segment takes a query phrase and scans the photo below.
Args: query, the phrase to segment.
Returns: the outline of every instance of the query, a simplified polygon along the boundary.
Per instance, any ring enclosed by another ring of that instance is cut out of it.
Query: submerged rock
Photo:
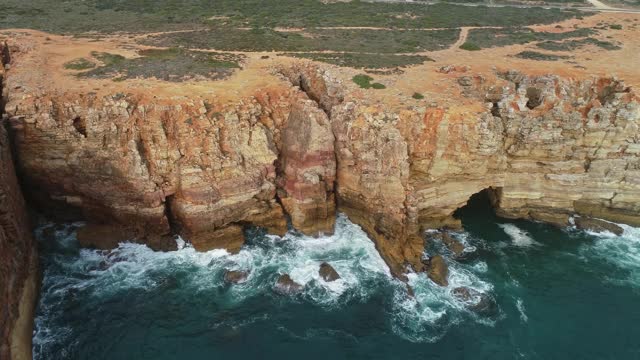
[[[249,271],[233,270],[225,270],[224,277],[224,281],[229,284],[241,284],[247,281],[249,275]]]
[[[441,286],[448,286],[448,267],[444,259],[441,255],[434,255],[429,261],[426,270],[430,279],[437,284]]]
[[[415,292],[413,288],[408,284],[406,286],[408,296],[411,298],[415,298]]]
[[[588,230],[597,232],[601,232],[608,231],[618,236],[623,235],[624,229],[618,225],[613,223],[598,219],[585,217],[577,217],[575,220],[576,228],[583,230]]]
[[[282,274],[278,279],[273,289],[278,293],[282,295],[289,295],[296,294],[302,291],[303,287],[304,286],[297,283],[287,274]]]
[[[475,290],[467,287],[456,287],[452,292],[455,297],[459,300],[464,303],[467,308],[479,314],[488,315],[495,311],[495,302],[493,298],[489,295]]]
[[[319,274],[325,281],[329,282],[334,281],[341,278],[340,277],[339,275],[336,271],[331,265],[326,262],[324,262],[320,265]]]

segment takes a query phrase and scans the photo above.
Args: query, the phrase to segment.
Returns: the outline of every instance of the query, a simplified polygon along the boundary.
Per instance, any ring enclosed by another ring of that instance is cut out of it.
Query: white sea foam
[[[491,326],[495,324],[495,320],[474,313],[463,300],[454,295],[454,289],[461,287],[466,287],[477,293],[491,294],[494,286],[480,277],[481,274],[487,271],[487,264],[483,262],[468,265],[459,263],[447,258],[449,269],[448,285],[444,287],[437,285],[423,273],[414,273],[408,274],[409,284],[414,291],[414,298],[409,297],[403,284],[399,282],[395,294],[392,315],[394,332],[408,340],[415,342],[435,342],[445,335],[449,328],[465,320],[469,320]]]
[[[534,245],[541,245],[531,238],[527,232],[512,224],[499,224],[505,233],[511,237],[513,245],[520,247],[528,247]]]
[[[609,280],[619,283],[625,283],[636,287],[640,287],[640,228],[633,227],[623,224],[616,224],[622,227],[624,231],[622,235],[618,236],[610,232],[597,232],[587,231],[587,233],[597,239],[593,244],[585,244],[581,249],[581,254],[583,258],[587,259],[594,257],[603,259],[624,271],[624,274],[620,276],[614,275]]]
[[[343,214],[337,217],[335,235],[312,238],[291,231],[282,237],[267,235],[250,242],[238,254],[229,254],[226,250],[198,251],[178,237],[178,251],[168,252],[155,252],[143,245],[125,242],[113,251],[75,250],[75,234],[67,229],[56,233],[59,246],[67,250],[53,253],[48,260],[56,270],[47,270],[44,275],[40,313],[36,321],[36,331],[34,339],[34,350],[47,347],[49,343],[65,343],[62,339],[74,336],[70,329],[63,329],[49,318],[57,316],[70,293],[81,292],[83,296],[102,298],[116,297],[134,290],[153,290],[167,282],[167,273],[179,274],[180,287],[196,296],[211,294],[211,289],[216,289],[232,304],[238,304],[260,294],[266,294],[282,301],[303,300],[322,306],[338,307],[351,300],[362,301],[385,288],[392,288],[394,300],[390,310],[391,323],[394,331],[401,336],[412,341],[434,341],[444,335],[449,327],[468,317],[480,322],[490,321],[472,313],[452,292],[456,287],[464,286],[482,293],[490,293],[493,286],[479,277],[487,271],[487,264],[482,262],[466,265],[449,260],[449,286],[441,287],[435,284],[424,274],[409,274],[409,282],[415,291],[415,299],[407,297],[405,284],[393,278],[372,242],[360,227],[350,222]],[[279,297],[271,292],[277,277],[287,272],[295,282],[305,285],[301,297]],[[250,271],[247,281],[239,285],[227,286],[222,279],[225,269]],[[332,265],[341,277],[338,281],[326,282],[319,275],[320,264],[325,261]],[[473,246],[473,241],[462,234],[460,238],[469,247]]]
[[[518,311],[520,314],[520,318],[522,321],[523,322],[528,322],[528,318],[526,314],[524,305],[523,300],[518,298],[516,301],[516,307]]]

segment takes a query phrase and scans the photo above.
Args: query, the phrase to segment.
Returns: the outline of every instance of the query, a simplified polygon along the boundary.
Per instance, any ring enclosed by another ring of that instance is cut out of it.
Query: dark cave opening
[[[471,218],[481,216],[492,220],[497,218],[495,211],[495,209],[498,205],[501,194],[501,188],[488,187],[472,195],[465,205],[457,209],[453,214],[454,218],[462,220],[463,225],[465,225],[465,220]]]

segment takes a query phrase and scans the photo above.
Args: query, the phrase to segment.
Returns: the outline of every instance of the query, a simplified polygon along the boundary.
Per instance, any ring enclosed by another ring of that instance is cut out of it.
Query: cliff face
[[[588,215],[635,225],[640,224],[640,181],[638,149],[640,112],[638,97],[616,79],[597,78],[578,81],[551,76],[531,77],[509,71],[488,82],[482,77],[460,79],[464,94],[479,101],[463,109],[446,109],[436,106],[409,111],[389,112],[384,105],[360,106],[356,103],[347,103],[334,110],[333,124],[337,142],[339,208],[367,230],[377,242],[383,256],[397,274],[407,265],[420,270],[423,238],[414,236],[421,230],[445,226],[456,227],[460,225],[452,216],[456,209],[464,205],[472,195],[485,189],[491,190],[498,214],[504,217],[533,219],[567,226],[571,214]]]
[[[638,97],[620,81],[608,78],[571,79],[552,76],[530,76],[517,72],[450,74],[462,94],[460,106],[445,106],[435,102],[420,106],[396,105],[372,101],[330,71],[303,62],[279,66],[270,84],[245,95],[229,99],[201,96],[162,96],[143,91],[116,93],[68,91],[39,91],[21,85],[19,77],[8,76],[9,101],[6,108],[16,135],[20,166],[34,192],[34,198],[50,207],[58,203],[65,211],[80,210],[93,226],[118,226],[122,239],[134,238],[160,250],[171,248],[170,234],[181,233],[200,251],[222,246],[236,251],[242,243],[241,227],[248,224],[266,227],[270,232],[280,234],[286,230],[286,214],[295,228],[309,235],[332,232],[336,210],[345,213],[368,232],[395,275],[401,276],[408,266],[420,271],[424,243],[422,229],[461,226],[452,214],[475,193],[490,188],[499,215],[565,224],[574,212],[639,225],[640,175],[638,127],[640,116]],[[87,243],[96,246],[97,237],[86,231]]]
[[[0,305],[0,359],[26,359],[31,358],[31,352],[32,316],[36,293],[37,254],[35,244],[29,227],[25,204],[15,175],[9,139],[4,126],[4,120],[0,120]],[[5,55],[4,60],[0,61],[0,85],[4,76],[4,68],[1,64],[8,59]],[[4,47],[0,45],[0,54],[5,54]]]

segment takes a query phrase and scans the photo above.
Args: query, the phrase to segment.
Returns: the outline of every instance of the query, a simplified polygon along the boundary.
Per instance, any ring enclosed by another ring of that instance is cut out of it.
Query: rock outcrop
[[[294,295],[299,293],[303,290],[303,286],[294,281],[288,274],[282,274],[278,279],[274,287],[274,291],[282,295]]]
[[[226,270],[224,274],[224,281],[229,284],[241,284],[247,281],[250,272],[238,270]]]
[[[619,236],[623,234],[624,230],[623,228],[616,224],[602,220],[585,217],[577,217],[575,220],[575,224],[578,229],[584,230],[588,230],[598,232],[603,232],[607,231]]]
[[[242,244],[241,228],[247,224],[265,227],[270,233],[283,234],[287,229],[287,215],[293,227],[309,235],[332,232],[336,210],[343,212],[369,234],[394,275],[401,276],[409,267],[420,271],[425,229],[461,226],[453,214],[475,193],[488,190],[499,216],[539,220],[565,225],[573,213],[640,226],[640,108],[638,96],[618,79],[598,77],[575,79],[552,76],[531,76],[510,70],[476,74],[467,69],[461,82],[456,80],[456,72],[444,73],[460,91],[459,105],[441,98],[415,105],[385,102],[366,95],[338,74],[304,61],[276,67],[265,85],[243,90],[242,95],[218,97],[208,94],[151,94],[146,88],[133,86],[126,93],[49,87],[41,92],[24,74],[41,59],[32,55],[28,64],[19,53],[4,85],[9,90],[7,105],[22,173],[35,201],[54,209],[56,205],[81,212],[90,224],[125,228],[136,241],[149,243],[178,233],[202,250],[225,246],[236,252]]]
[[[31,341],[33,322],[33,312],[37,295],[37,256],[36,245],[32,236],[26,208],[14,169],[14,165],[11,153],[11,146],[5,126],[5,120],[0,118],[0,307],[0,358],[9,360],[14,359],[31,359]],[[2,61],[0,61],[0,84],[2,84],[4,74]],[[0,45],[0,54],[4,53],[5,48]],[[0,107],[4,103],[0,99]]]
[[[329,264],[327,262],[323,262],[320,266],[319,270],[319,274],[322,278],[325,281],[329,282],[334,281],[340,279],[340,277],[336,270]]]
[[[435,255],[429,259],[428,265],[425,266],[426,271],[428,276],[432,281],[441,286],[448,286],[448,267],[444,259],[441,255]]]
[[[322,233],[329,234],[333,233],[335,218],[335,205],[334,186],[336,167],[334,147],[334,139],[328,115],[318,107],[317,103],[311,100],[303,100],[295,103],[292,108],[285,128],[282,135],[282,146],[280,160],[282,171],[279,198],[286,211],[290,215],[293,226],[304,233],[314,235]]]

